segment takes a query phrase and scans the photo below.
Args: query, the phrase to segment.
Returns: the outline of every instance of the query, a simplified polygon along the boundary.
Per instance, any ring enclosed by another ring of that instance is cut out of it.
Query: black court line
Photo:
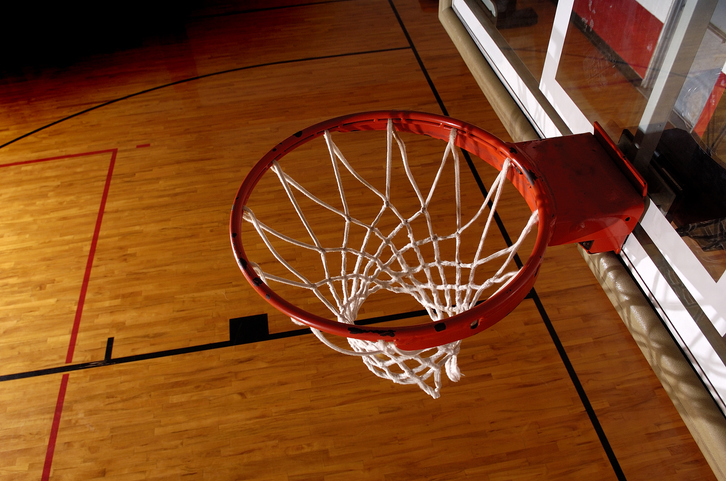
[[[449,116],[448,111],[436,88],[434,83],[429,74],[411,38],[399,13],[394,4],[393,0],[389,0],[389,4],[396,18],[413,54],[432,92],[443,115]]]
[[[619,481],[627,481],[612,448],[572,364],[546,311],[534,288],[528,295],[534,301],[537,308],[571,380],[586,411],[593,427],[606,454],[613,470]],[[427,71],[423,62],[392,0],[388,1],[394,12],[424,75],[443,114],[449,116],[448,111],[431,78]],[[487,191],[468,153],[464,152],[465,159],[482,193],[486,197]],[[495,221],[508,246],[512,245],[511,239],[499,215],[495,212]],[[517,254],[514,259],[518,267],[522,267],[521,260]]]
[[[303,328],[275,333],[269,333],[267,313],[233,319],[229,319],[229,340],[186,347],[145,353],[117,358],[113,358],[114,337],[108,338],[103,360],[72,364],[67,364],[55,367],[4,375],[0,375],[0,382],[65,373],[113,365],[142,361],[230,347],[312,334],[311,328]],[[354,324],[362,326],[426,316],[428,312],[424,309],[402,313],[379,316],[366,319],[356,320]],[[533,291],[525,298],[532,299]]]
[[[230,333],[229,340],[198,345],[113,358],[112,354],[114,338],[108,338],[103,360],[72,364],[67,364],[55,367],[4,375],[0,376],[0,382],[66,373],[113,365],[123,364],[224,348],[241,345],[313,334],[309,327],[276,333],[269,333],[267,314],[259,314],[240,318],[230,319],[229,324]],[[368,325],[423,316],[427,315],[426,309],[397,314],[381,316],[356,321],[354,325]]]
[[[300,7],[306,7],[355,1],[357,0],[323,0],[319,1],[316,1],[305,3],[290,5],[283,5],[268,7],[238,10],[232,10],[220,13],[203,15],[194,15],[189,17],[190,20],[206,19],[231,16],[245,14],[277,10],[292,9]]]
[[[562,343],[537,294],[533,289],[531,293],[536,306],[541,316],[564,365],[591,422],[618,480],[623,481],[627,480],[624,473],[595,412],[571,362]]]
[[[257,64],[229,69],[210,73],[188,78],[165,84],[140,91],[105,102],[75,113],[50,123],[20,136],[1,145],[0,149],[54,126],[71,119],[116,103],[159,90],[185,83],[208,78],[220,75],[266,67],[322,60],[398,51],[409,50],[411,47],[392,47],[392,48],[362,51],[328,55],[283,60]]]

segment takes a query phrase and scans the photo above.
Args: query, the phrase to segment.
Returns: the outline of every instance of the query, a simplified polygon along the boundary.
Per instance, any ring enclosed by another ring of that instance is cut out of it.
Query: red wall
[[[693,130],[701,137],[704,137],[704,134],[709,123],[714,114],[717,107],[726,89],[726,75],[724,72],[720,72],[719,76],[706,104],[700,115],[699,120]]]
[[[635,0],[575,0],[573,11],[581,17],[588,26],[643,78],[657,43],[663,24]]]

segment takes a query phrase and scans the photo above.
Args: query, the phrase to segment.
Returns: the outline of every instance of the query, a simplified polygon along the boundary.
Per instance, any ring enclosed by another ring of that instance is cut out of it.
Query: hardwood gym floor
[[[241,180],[262,154],[291,133],[326,118],[365,110],[404,109],[444,113],[477,125],[508,141],[507,136],[438,21],[436,0],[256,1],[189,1],[178,15],[152,17],[165,25],[119,43],[97,42],[82,29],[102,38],[121,24],[72,22],[68,45],[57,39],[54,54],[31,60],[16,58],[0,79],[0,287],[0,477],[4,480],[176,479],[333,480],[581,479],[596,480],[706,480],[715,478],[663,389],[574,246],[550,248],[533,295],[493,328],[464,342],[459,360],[464,377],[458,384],[445,381],[441,398],[435,401],[413,386],[396,386],[369,373],[359,360],[334,353],[309,334],[283,335],[299,329],[259,298],[245,282],[233,259],[227,233],[229,210]],[[230,332],[230,320],[266,314],[271,335],[253,343]],[[42,23],[62,40],[65,30]]]

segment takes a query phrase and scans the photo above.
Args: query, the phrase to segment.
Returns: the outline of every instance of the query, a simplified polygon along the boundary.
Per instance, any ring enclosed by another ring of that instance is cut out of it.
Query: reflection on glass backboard
[[[726,63],[726,28],[717,10],[700,42],[700,46],[681,88],[653,155],[644,172],[649,184],[651,198],[671,223],[714,280],[719,280],[726,270],[726,164],[722,161],[725,148],[722,141],[726,131],[725,106],[718,107],[726,84],[726,75],[723,71]],[[662,68],[663,56],[675,34],[675,24],[660,20],[639,1],[615,2],[609,0],[575,0],[556,76],[557,81],[589,120],[600,122],[613,139],[619,140],[625,150],[635,152],[637,142],[634,138],[651,95],[653,86]]]
[[[522,61],[531,74],[539,81],[545,60],[556,8],[556,3],[549,0],[482,0],[484,7],[483,11],[491,23],[499,32],[506,41],[508,45]]]

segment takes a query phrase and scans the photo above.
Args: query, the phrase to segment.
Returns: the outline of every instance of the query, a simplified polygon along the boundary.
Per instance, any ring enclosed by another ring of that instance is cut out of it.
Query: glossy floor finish
[[[471,479],[706,480],[714,477],[665,392],[574,246],[550,248],[533,294],[505,320],[463,343],[459,363],[465,377],[456,384],[445,380],[441,398],[435,401],[413,386],[398,386],[370,374],[359,360],[333,352],[269,306],[245,282],[233,258],[227,234],[230,207],[243,176],[268,149],[301,128],[338,115],[376,109],[405,109],[444,113],[479,126],[506,140],[505,132],[438,21],[435,0],[388,0],[236,2],[186,2],[183,12],[167,17],[162,30],[149,29],[125,42],[101,42],[76,54],[59,48],[54,57],[15,62],[0,80],[0,287],[0,478],[10,480],[64,479],[445,480]],[[366,315],[401,314],[402,305],[394,302]],[[88,30],[102,36],[103,27]]]

